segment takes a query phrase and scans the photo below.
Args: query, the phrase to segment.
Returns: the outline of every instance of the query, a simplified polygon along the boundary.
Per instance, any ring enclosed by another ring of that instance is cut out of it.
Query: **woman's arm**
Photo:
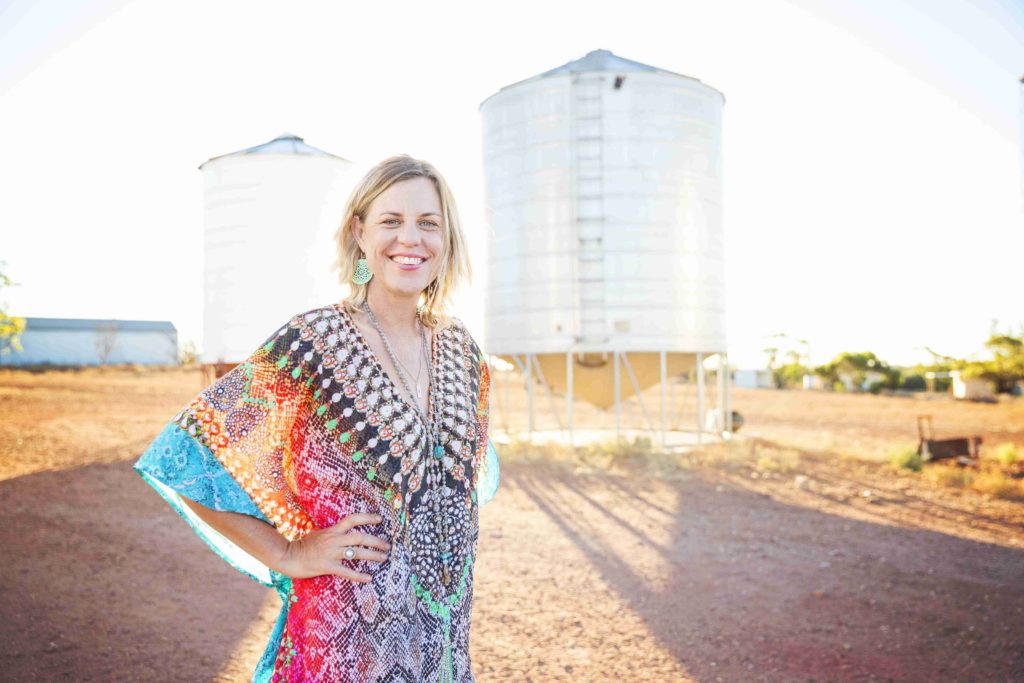
[[[289,541],[271,525],[247,514],[214,510],[183,495],[182,500],[207,524],[271,569],[290,578],[306,578],[327,574],[333,574],[364,583],[371,581],[371,575],[341,565],[341,556],[346,546],[353,546],[355,554],[352,559],[386,562],[391,545],[385,540],[353,529],[363,524],[378,524],[384,520],[380,515],[371,513],[352,513],[333,526],[323,529],[315,529],[303,538],[293,542]]]
[[[287,570],[287,558],[290,542],[271,525],[250,515],[228,511],[214,510],[181,494],[181,499],[205,522],[231,541],[271,569],[281,574],[290,576]]]

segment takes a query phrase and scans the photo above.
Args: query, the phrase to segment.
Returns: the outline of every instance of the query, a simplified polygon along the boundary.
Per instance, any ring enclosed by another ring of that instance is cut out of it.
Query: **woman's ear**
[[[365,252],[361,245],[362,233],[362,228],[363,228],[361,220],[358,215],[353,215],[350,225],[350,230],[361,251]]]

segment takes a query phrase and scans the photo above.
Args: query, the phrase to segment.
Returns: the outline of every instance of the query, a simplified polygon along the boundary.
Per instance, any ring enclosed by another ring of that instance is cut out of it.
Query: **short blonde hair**
[[[369,170],[351,192],[340,224],[336,232],[337,258],[333,268],[339,271],[339,281],[349,287],[349,293],[342,302],[352,308],[360,308],[366,299],[369,284],[358,285],[351,281],[362,252],[352,233],[352,221],[357,215],[365,226],[367,219],[367,210],[376,198],[395,183],[417,177],[429,178],[436,188],[441,202],[443,247],[440,255],[441,266],[437,276],[421,294],[419,313],[422,323],[432,328],[452,324],[448,306],[451,294],[464,283],[471,284],[472,274],[467,245],[452,192],[440,172],[430,163],[402,154],[386,158]]]

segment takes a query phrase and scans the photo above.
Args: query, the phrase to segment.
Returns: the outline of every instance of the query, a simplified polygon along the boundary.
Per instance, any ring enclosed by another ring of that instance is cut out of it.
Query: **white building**
[[[171,321],[26,317],[26,327],[20,338],[22,351],[11,350],[0,355],[0,365],[17,366],[49,364],[58,365],[99,365],[133,363],[144,364],[178,364],[178,333]]]
[[[961,371],[950,371],[949,373],[951,380],[950,390],[954,397],[958,399],[968,399],[991,398],[995,395],[991,381],[981,378],[963,378]]]
[[[733,373],[735,386],[741,388],[775,388],[774,377],[772,371],[768,369],[736,369]]]

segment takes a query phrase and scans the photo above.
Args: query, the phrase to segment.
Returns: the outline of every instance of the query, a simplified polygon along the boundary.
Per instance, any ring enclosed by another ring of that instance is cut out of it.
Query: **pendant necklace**
[[[424,481],[426,491],[423,495],[424,501],[429,505],[438,543],[438,558],[441,564],[441,577],[445,586],[449,586],[451,577],[449,566],[452,555],[450,544],[451,533],[451,524],[447,511],[447,506],[442,507],[442,500],[451,495],[452,489],[446,485],[444,466],[444,447],[438,443],[440,439],[433,425],[423,413],[401,370],[398,377],[413,400],[413,407],[419,414],[425,428],[428,456]],[[428,406],[432,418],[437,418],[436,404],[435,374],[431,355],[428,351],[425,327],[420,323],[421,349],[427,360],[429,397]],[[395,367],[399,369],[399,363],[389,341],[381,328],[368,303],[364,301],[362,306],[384,342],[385,347]],[[402,501],[405,508],[405,537],[407,542],[410,508],[406,490],[407,477],[403,482]]]

